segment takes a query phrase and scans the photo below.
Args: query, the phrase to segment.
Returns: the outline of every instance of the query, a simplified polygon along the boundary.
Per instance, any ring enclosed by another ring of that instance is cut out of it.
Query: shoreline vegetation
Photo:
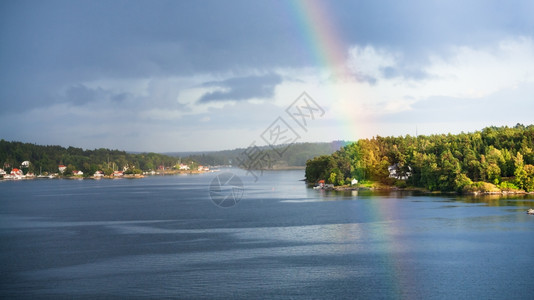
[[[352,186],[348,185],[338,186],[334,186],[331,190],[340,191],[361,191],[365,190],[376,191],[415,191],[427,194],[458,194],[458,191],[431,191],[427,189],[416,187],[400,187],[389,185],[383,185],[379,183],[375,185],[371,184],[370,186]],[[534,194],[534,190],[529,192],[522,190],[501,190],[494,185],[492,185],[491,189],[487,190],[465,191],[459,194],[472,195],[519,195]]]
[[[315,185],[319,188],[342,191],[347,190],[414,190],[430,193],[451,193],[475,195],[487,195],[530,194],[534,193],[534,125],[517,124],[513,127],[488,127],[472,133],[446,134],[425,136],[377,137],[359,140],[342,148],[331,155],[323,155],[307,161],[305,178],[309,185]]]
[[[80,148],[70,147],[66,148],[59,146],[45,146],[19,142],[11,142],[1,139],[0,144],[0,179],[9,180],[53,178],[67,179],[136,178],[142,178],[149,175],[166,175],[203,173],[212,171],[208,166],[204,166],[189,158],[174,157],[156,153],[129,153],[124,151],[105,149],[84,150]]]

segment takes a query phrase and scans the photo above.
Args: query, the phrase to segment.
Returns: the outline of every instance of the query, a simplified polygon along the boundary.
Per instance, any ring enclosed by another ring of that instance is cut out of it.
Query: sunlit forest
[[[323,155],[308,161],[306,165],[306,178],[309,183],[321,180],[337,185],[349,184],[352,178],[362,181],[372,181],[400,187],[410,186],[423,188],[433,191],[482,192],[517,191],[534,191],[534,125],[525,126],[518,123],[515,127],[487,127],[480,131],[470,133],[429,135],[425,136],[377,137],[359,140],[342,148],[331,155]]]

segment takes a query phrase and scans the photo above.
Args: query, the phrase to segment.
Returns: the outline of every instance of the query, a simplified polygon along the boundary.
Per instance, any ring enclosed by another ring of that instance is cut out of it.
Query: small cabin
[[[398,163],[397,163],[388,167],[389,175],[390,178],[394,178],[398,180],[407,180],[411,175],[411,167],[408,166],[408,171],[404,172],[401,169],[401,168]]]

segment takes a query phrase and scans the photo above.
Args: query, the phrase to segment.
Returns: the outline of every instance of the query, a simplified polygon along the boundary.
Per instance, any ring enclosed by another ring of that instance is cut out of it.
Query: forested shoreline
[[[488,127],[472,133],[449,134],[391,137],[377,137],[359,140],[342,148],[331,155],[323,155],[307,161],[305,179],[311,183],[322,180],[339,186],[349,184],[353,178],[362,182],[375,182],[389,186],[422,188],[433,191],[473,193],[514,192],[534,192],[534,125],[525,126],[518,123],[515,127]]]
[[[89,176],[93,174],[97,171],[101,171],[106,175],[112,174],[114,170],[124,170],[125,174],[139,174],[145,171],[155,170],[159,168],[171,168],[181,161],[180,158],[170,156],[156,153],[138,153],[134,154],[118,150],[112,150],[103,148],[91,150],[85,150],[81,148],[71,147],[65,148],[61,146],[53,145],[39,145],[28,143],[6,141],[2,139],[0,142],[0,158],[1,168],[8,173],[15,168],[23,168],[24,173],[45,174],[53,174],[58,173],[58,166],[63,165],[67,168],[61,173],[66,176],[70,175],[75,170],[83,172],[84,176]],[[30,164],[25,167],[21,164],[26,161]],[[191,160],[186,163],[194,163]]]

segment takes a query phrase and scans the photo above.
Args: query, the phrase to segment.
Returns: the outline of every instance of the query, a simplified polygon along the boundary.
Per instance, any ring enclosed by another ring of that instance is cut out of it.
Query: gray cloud
[[[269,70],[273,68],[321,66],[314,52],[318,45],[310,44],[308,32],[291,3],[284,1],[255,1],[235,0],[230,2],[213,0],[199,1],[57,1],[20,2],[0,2],[0,71],[2,114],[24,111],[29,108],[43,107],[57,101],[58,90],[103,78],[143,78],[173,76],[186,76],[202,73],[221,73],[251,69]],[[325,3],[330,21],[339,29],[342,46],[372,44],[379,47],[388,46],[405,54],[409,64],[424,63],[429,54],[446,51],[447,45],[483,45],[511,35],[533,36],[534,20],[530,13],[534,8],[533,1],[517,1],[512,5],[502,1],[452,1],[440,2],[419,0],[407,2],[390,1],[341,1]],[[386,76],[424,76],[415,71],[385,70]],[[222,98],[226,95],[206,96],[205,101]],[[359,78],[372,83],[374,78]]]
[[[412,105],[410,110],[383,116],[380,122],[388,122],[395,123],[410,122],[414,124],[424,124],[441,123],[462,124],[470,122],[484,122],[497,125],[512,122],[532,123],[532,111],[534,111],[534,101],[532,101],[532,95],[534,95],[534,87],[530,84],[521,84],[514,88],[505,89],[482,98],[471,99],[465,98],[443,97],[431,97],[417,102]],[[503,105],[503,99],[506,99],[506,105]],[[436,129],[430,125],[433,130],[437,130]]]
[[[65,100],[70,103],[74,105],[83,105],[97,100],[103,96],[104,92],[102,89],[90,89],[83,85],[79,84],[70,88],[66,91]]]
[[[233,100],[241,102],[234,108],[220,111],[202,126],[208,126],[218,120],[216,128],[245,126],[229,116],[225,124],[225,114],[243,115],[257,108],[248,105],[247,98],[270,98],[282,79],[272,72],[302,67],[323,68],[319,48],[337,46],[346,51],[350,45],[371,46],[403,53],[404,64],[380,70],[385,78],[399,77],[421,79],[428,75],[420,71],[432,54],[447,60],[450,45],[482,48],[505,38],[519,36],[534,37],[534,2],[530,0],[509,2],[497,0],[405,1],[388,0],[376,1],[323,1],[325,19],[338,29],[339,37],[331,36],[338,45],[319,45],[307,23],[301,17],[305,15],[294,2],[265,0],[141,1],[66,0],[34,1],[0,1],[0,84],[0,117],[14,121],[0,127],[0,136],[13,139],[25,138],[31,142],[48,143],[59,137],[64,138],[57,143],[128,148],[126,140],[119,141],[124,131],[146,129],[146,136],[160,132],[159,142],[165,140],[163,133],[178,132],[189,122],[166,123],[162,120],[137,126],[136,114],[148,109],[195,111],[192,107],[177,102],[177,95],[189,86],[166,85],[128,90],[128,85],[113,86],[113,82],[165,82],[165,78],[216,78],[222,74],[248,74],[256,69],[269,75],[244,77],[206,83],[204,87],[219,87],[224,90],[201,95],[198,103]],[[84,132],[94,130],[95,123],[105,124],[101,131],[112,136],[107,140],[98,137],[99,130],[92,141],[82,140],[78,132],[72,133],[72,126],[55,125],[46,118],[32,124],[18,121],[16,117],[34,110],[36,115],[52,115],[57,112],[53,106],[75,111],[87,111],[88,119],[68,119],[70,123],[79,123]],[[414,105],[414,111],[398,116],[398,120],[441,117],[472,118],[472,113],[455,113],[454,108],[472,110],[450,99],[433,99],[439,109],[449,109],[447,115],[434,108]],[[523,115],[530,100],[524,99],[515,103]],[[357,79],[376,84],[376,78],[363,75]],[[94,119],[102,107],[106,117],[97,123]],[[200,125],[196,124],[187,130],[193,137],[199,136],[194,129]],[[101,88],[92,88],[96,82],[103,83]],[[496,119],[499,115],[494,111],[488,111]],[[191,114],[191,121],[199,119],[197,115]],[[144,140],[130,143],[146,144]],[[396,116],[389,116],[387,120],[395,120]],[[123,126],[125,119],[132,122]],[[314,25],[318,20],[308,20]]]
[[[121,104],[128,100],[132,100],[136,98],[135,96],[129,93],[123,92],[115,92],[98,87],[99,88],[91,88],[86,86],[82,84],[77,84],[72,86],[67,89],[63,98],[63,102],[65,102],[75,106],[80,106],[99,101],[111,104]]]
[[[258,76],[238,77],[229,79],[222,81],[218,81],[208,82],[203,85],[207,87],[218,87],[225,88],[225,91],[217,91],[204,94],[197,102],[202,103],[221,101],[228,101],[232,100],[239,101],[255,98],[261,98],[263,99],[273,97],[275,87],[282,82],[282,78],[276,74],[269,74],[262,76]]]

